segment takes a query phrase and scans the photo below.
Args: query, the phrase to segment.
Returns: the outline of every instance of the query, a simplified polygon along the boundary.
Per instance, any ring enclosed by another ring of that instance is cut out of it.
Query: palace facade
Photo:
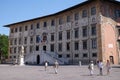
[[[120,3],[119,1],[111,0],[89,0],[64,10],[57,13],[44,16],[33,19],[28,20],[11,24],[6,25],[3,27],[8,27],[10,28],[9,41],[9,59],[13,61],[13,60],[17,59],[19,62],[19,57],[21,53],[21,46],[24,46],[24,57],[25,63],[32,64],[43,64],[45,60],[52,64],[56,59],[61,64],[78,64],[80,60],[82,64],[88,64],[92,59],[95,63],[97,59],[98,60],[101,60],[106,63],[106,60],[110,60],[110,62],[114,64],[118,64],[120,60]]]

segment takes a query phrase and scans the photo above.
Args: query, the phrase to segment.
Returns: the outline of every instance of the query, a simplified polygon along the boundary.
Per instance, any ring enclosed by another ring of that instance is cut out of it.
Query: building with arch
[[[43,64],[46,59],[49,63],[53,64],[54,60],[58,60],[60,64],[78,64],[80,60],[83,64],[88,64],[92,59],[95,63],[97,59],[98,60],[103,60],[103,62],[106,62],[106,60],[110,60],[110,62],[114,64],[118,64],[120,60],[120,54],[119,50],[120,46],[120,3],[119,1],[111,0],[89,0],[59,12],[52,14],[28,20],[15,23],[6,25],[3,27],[8,27],[10,28],[9,41],[10,45],[9,46],[9,59],[18,59],[21,49],[22,44],[24,46],[24,50],[25,62],[31,64]]]

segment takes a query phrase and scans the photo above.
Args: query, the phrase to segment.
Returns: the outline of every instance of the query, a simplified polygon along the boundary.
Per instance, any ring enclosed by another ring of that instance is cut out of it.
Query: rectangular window
[[[116,18],[120,18],[120,10],[115,10],[115,16]]]
[[[12,48],[10,48],[10,55],[12,52]]]
[[[51,33],[51,41],[54,41],[54,33]]]
[[[17,38],[15,38],[14,41],[14,45],[17,45]]]
[[[39,46],[37,44],[36,49],[36,51],[39,51]]]
[[[13,56],[14,59],[16,59],[16,56]]]
[[[22,52],[21,51],[21,47],[18,47],[18,53]]]
[[[87,33],[88,31],[87,30],[87,26],[83,26],[82,31],[83,37],[87,37]]]
[[[30,50],[29,48],[30,51],[28,52],[32,53],[33,51],[33,46],[30,46]]]
[[[118,34],[120,37],[120,29],[118,29]]]
[[[51,26],[55,26],[55,20],[52,20],[51,22]]]
[[[62,54],[59,54],[58,57],[61,58],[62,58]]]
[[[96,24],[92,24],[91,27],[91,34],[92,36],[96,35]]]
[[[31,28],[29,29],[33,30],[33,24],[31,24]]]
[[[17,32],[17,28],[15,28],[15,32]]]
[[[83,10],[82,13],[82,17],[84,17],[82,18],[87,17],[87,10]]]
[[[77,40],[74,44],[74,50],[79,50],[79,42]]]
[[[75,13],[74,15],[74,19],[77,20],[79,20],[79,13]]]
[[[67,16],[67,22],[70,22],[71,20],[70,16]]]
[[[87,53],[83,53],[83,58],[87,58],[88,56],[88,54]]]
[[[66,54],[66,57],[69,58],[70,58],[70,54]]]
[[[87,49],[87,40],[83,40],[83,49]]]
[[[33,37],[30,37],[30,42],[32,45],[33,41]]]
[[[22,27],[19,27],[19,32],[22,32]]]
[[[62,32],[63,31],[59,32],[59,40],[62,40]]]
[[[59,25],[62,25],[63,23],[63,19],[61,18],[59,18]]]
[[[28,29],[28,26],[25,26],[25,31],[29,30]]]
[[[70,42],[67,42],[66,45],[66,50],[69,51],[70,51]]]
[[[54,44],[51,44],[50,47],[51,52],[54,52]]]
[[[43,27],[47,27],[47,22],[44,22]]]
[[[97,53],[92,53],[92,57],[97,57]]]
[[[92,7],[91,10],[91,15],[95,15],[96,13],[96,7]]]
[[[24,49],[24,53],[27,53],[27,46],[25,46]]]
[[[38,43],[42,40],[41,39],[39,35],[36,35],[36,43]]]
[[[14,53],[16,53],[16,48],[17,50],[16,46],[14,49]]]
[[[75,38],[78,38],[79,36],[79,28],[75,28],[74,31],[75,35],[74,33]]]
[[[11,59],[12,59],[12,56],[8,57]]]
[[[21,38],[19,38],[19,45],[23,44],[22,43]]]
[[[90,40],[92,41],[92,49],[96,49],[97,47],[97,39],[95,38]]]
[[[79,54],[75,54],[74,57],[77,58],[79,57]]]
[[[13,45],[13,39],[10,40],[10,45]],[[14,43],[15,45],[15,42]]]
[[[70,39],[70,30],[68,30],[66,31],[67,35],[67,40]]]
[[[62,43],[59,43],[58,46],[58,51],[62,51]]]
[[[11,29],[11,33],[14,33],[14,29]]]
[[[41,28],[40,27],[39,23],[37,23],[36,26],[37,29]]]
[[[24,37],[24,44],[27,44],[27,37]]]

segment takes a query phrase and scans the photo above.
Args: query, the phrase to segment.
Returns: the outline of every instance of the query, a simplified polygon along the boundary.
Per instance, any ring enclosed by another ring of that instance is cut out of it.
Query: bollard
[[[81,66],[81,61],[79,61],[79,66]]]

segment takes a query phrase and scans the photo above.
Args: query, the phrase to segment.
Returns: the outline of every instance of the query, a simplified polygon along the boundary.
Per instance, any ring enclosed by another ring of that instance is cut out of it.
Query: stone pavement
[[[53,67],[54,66],[49,66],[47,69],[47,71],[45,71],[44,66],[21,66],[15,65],[17,66],[9,65],[0,65],[0,80],[120,80],[120,68],[116,67],[118,68],[113,68],[111,69],[111,73],[110,75],[106,75],[106,71],[104,67],[104,75],[102,76],[98,75],[99,73],[98,69],[97,68],[96,66],[95,69],[94,74],[93,76],[89,76],[89,71],[87,67],[88,66],[72,66],[74,65],[66,66],[60,66],[58,70],[58,74],[55,74]]]

